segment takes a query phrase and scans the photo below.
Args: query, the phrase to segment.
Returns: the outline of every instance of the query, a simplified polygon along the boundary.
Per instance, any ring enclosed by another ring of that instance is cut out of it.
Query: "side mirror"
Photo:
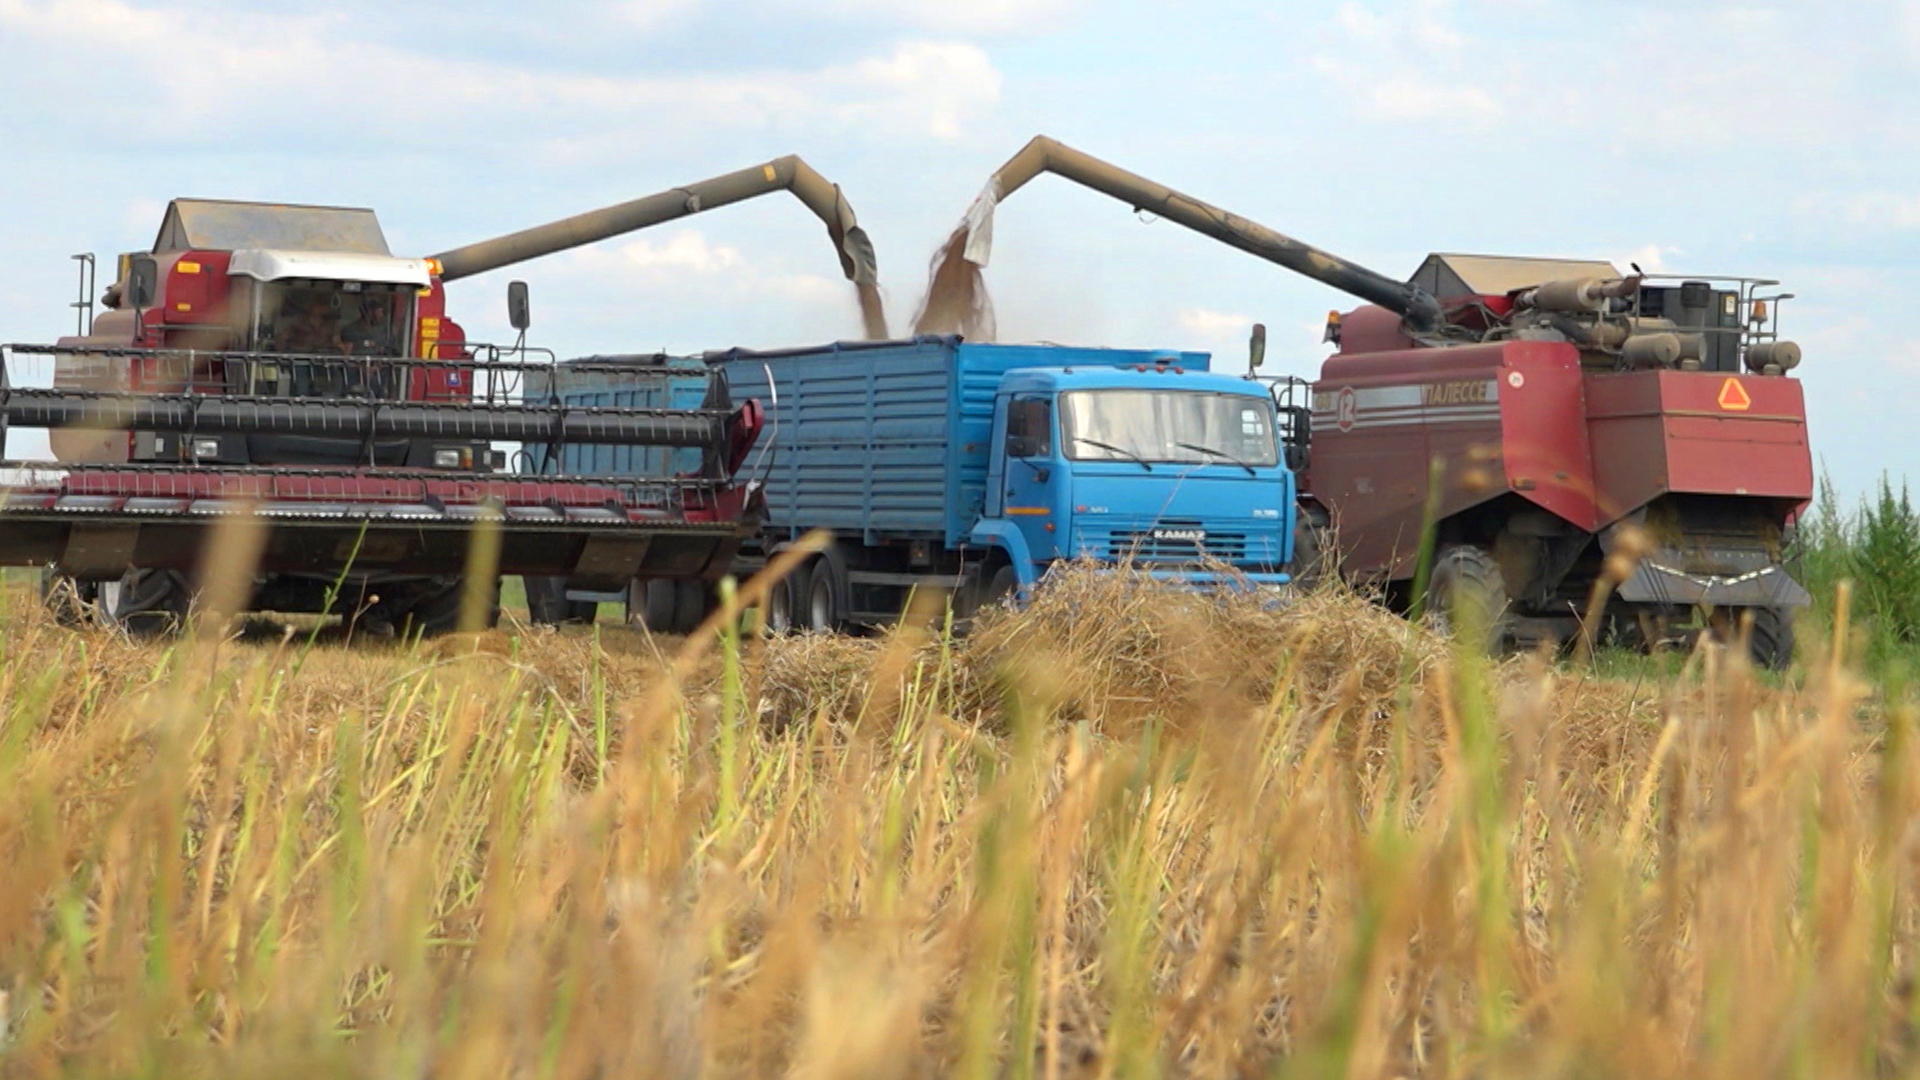
[[[127,305],[137,310],[152,307],[158,292],[158,273],[156,261],[149,257],[136,257],[130,262],[125,299]]]
[[[528,287],[524,281],[517,280],[509,282],[507,300],[509,323],[514,330],[524,332],[530,327],[530,307]]]
[[[1249,342],[1249,372],[1256,370],[1263,364],[1266,347],[1266,328],[1263,322],[1253,324]]]

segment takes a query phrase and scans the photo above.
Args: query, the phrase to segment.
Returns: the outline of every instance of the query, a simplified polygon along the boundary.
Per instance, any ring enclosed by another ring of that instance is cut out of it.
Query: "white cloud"
[[[643,31],[654,31],[681,21],[699,9],[699,0],[623,0],[613,5],[613,10],[618,18],[627,25]]]
[[[1920,229],[1920,193],[1904,195],[1886,191],[1876,191],[1855,196],[1840,203],[1841,216],[1851,224],[1898,229]]]
[[[1890,361],[1895,369],[1920,378],[1920,338],[1906,341],[1896,347]]]
[[[1504,110],[1498,101],[1487,91],[1475,86],[1454,87],[1409,77],[1386,80],[1373,86],[1367,99],[1374,115],[1391,120],[1436,120],[1449,119],[1474,123],[1484,123],[1498,120]]]
[[[619,281],[623,289],[642,291],[650,296],[668,296],[741,299],[852,311],[852,288],[845,280],[814,273],[789,271],[780,258],[750,257],[737,246],[712,242],[698,229],[684,228],[665,233],[575,249],[558,255],[542,273],[549,289],[558,284],[560,290],[571,294],[607,281]]]
[[[1901,0],[1896,7],[1896,20],[1900,36],[1911,59],[1920,63],[1920,0]]]
[[[1371,0],[1341,4],[1320,26],[1305,28],[1313,67],[1341,90],[1357,115],[1377,122],[1481,130],[1496,123],[1533,143],[1560,136],[1579,138],[1627,158],[1655,149],[1677,154],[1802,147],[1834,152],[1849,142],[1862,149],[1911,141],[1919,129],[1903,89],[1920,57],[1920,3],[1838,6],[1816,18],[1793,9],[1755,4],[1614,5],[1576,30],[1563,12],[1498,0]],[[1668,46],[1686,41],[1715,41],[1715,60],[1708,64],[1682,60]]]
[[[1177,341],[1184,347],[1199,347],[1214,354],[1216,358],[1233,359],[1233,363],[1243,363],[1247,354],[1250,332],[1257,319],[1245,314],[1202,307],[1185,307],[1176,312],[1175,321],[1181,333]],[[1269,352],[1277,356],[1286,355],[1292,348],[1292,342],[1280,340],[1286,335],[1274,336],[1270,331]],[[1231,365],[1223,363],[1222,370]]]
[[[1184,330],[1197,335],[1212,337],[1247,333],[1255,321],[1252,317],[1237,313],[1224,312],[1205,308],[1189,307],[1180,310],[1177,315],[1178,324]]]
[[[687,274],[708,275],[739,270],[743,262],[740,251],[732,246],[711,244],[699,230],[682,229],[658,238],[638,238],[615,245],[590,246],[567,253],[566,259],[580,268],[595,273],[640,273],[661,277]]]
[[[817,13],[823,11],[876,22],[889,22],[944,33],[973,34],[993,34],[1034,31],[1056,25],[1081,8],[1083,0],[826,0],[805,5],[805,10]]]
[[[872,57],[821,72],[818,81],[835,114],[847,125],[877,124],[945,139],[957,138],[975,112],[999,99],[1002,81],[990,58],[977,47],[961,43],[907,42],[885,57]]]
[[[977,46],[960,42],[902,41],[850,62],[815,68],[752,68],[714,73],[614,76],[469,61],[355,35],[366,22],[323,16],[270,15],[196,10],[149,11],[119,0],[0,0],[0,29],[16,48],[55,50],[107,76],[107,97],[137,93],[166,125],[134,129],[177,145],[184,138],[218,142],[225,147],[250,138],[330,136],[366,149],[378,144],[422,148],[421,117],[432,117],[430,150],[448,151],[452,142],[496,148],[504,135],[521,137],[549,152],[575,159],[606,151],[629,153],[643,131],[647,141],[694,137],[721,130],[837,131],[857,128],[869,134],[952,139],[998,103],[1002,81],[989,56]],[[330,102],[328,90],[351,87],[353,108]],[[649,17],[670,18],[678,0],[646,7]]]
[[[1619,268],[1627,269],[1636,264],[1644,271],[1651,274],[1666,273],[1672,269],[1667,261],[1667,257],[1684,255],[1684,250],[1680,247],[1647,243],[1621,255],[1611,257],[1607,260]]]
[[[1334,14],[1332,39],[1325,50],[1312,57],[1313,67],[1343,89],[1360,114],[1379,120],[1437,122],[1463,126],[1483,126],[1500,120],[1506,111],[1499,94],[1484,84],[1487,60],[1468,49],[1467,36],[1452,25],[1452,4],[1446,0],[1416,0],[1409,9],[1388,17],[1358,3],[1343,3]]]

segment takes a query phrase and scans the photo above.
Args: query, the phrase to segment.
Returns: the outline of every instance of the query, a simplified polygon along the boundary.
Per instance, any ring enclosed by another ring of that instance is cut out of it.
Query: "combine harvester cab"
[[[1508,643],[1589,636],[1649,647],[1710,632],[1728,639],[1746,635],[1755,661],[1778,668],[1792,659],[1792,612],[1809,598],[1782,566],[1784,537],[1813,492],[1797,345],[1778,339],[1778,283],[1767,279],[1625,276],[1604,262],[1436,254],[1407,282],[1386,276],[1042,136],[1037,137],[992,175],[948,246],[947,280],[966,281],[957,259],[977,269],[988,263],[996,205],[1037,175],[1048,171],[1360,298],[1369,305],[1328,319],[1327,338],[1339,347],[1312,384],[1311,410],[1275,391],[1285,414],[1310,420],[1311,440],[1302,449],[1301,563],[1314,570],[1325,558],[1353,578],[1382,586],[1404,608],[1445,616],[1471,603],[1493,637]],[[1425,531],[1431,524],[1434,544],[1427,593],[1416,597]]]

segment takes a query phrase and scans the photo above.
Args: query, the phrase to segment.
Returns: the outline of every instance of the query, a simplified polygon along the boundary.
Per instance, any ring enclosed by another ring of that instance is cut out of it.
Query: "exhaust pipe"
[[[1037,136],[993,174],[961,224],[968,231],[963,257],[978,266],[986,266],[990,255],[992,215],[996,205],[1041,172],[1051,172],[1277,264],[1400,314],[1416,330],[1430,330],[1441,322],[1441,309],[1436,299],[1418,287],[1388,277],[1074,149],[1045,136]]]

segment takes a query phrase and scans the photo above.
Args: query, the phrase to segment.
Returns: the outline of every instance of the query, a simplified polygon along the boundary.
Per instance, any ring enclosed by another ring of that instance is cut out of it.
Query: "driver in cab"
[[[295,297],[290,305],[294,310],[292,316],[284,321],[277,336],[282,351],[303,354],[349,354],[349,347],[341,332],[339,314],[325,295],[317,292]]]

